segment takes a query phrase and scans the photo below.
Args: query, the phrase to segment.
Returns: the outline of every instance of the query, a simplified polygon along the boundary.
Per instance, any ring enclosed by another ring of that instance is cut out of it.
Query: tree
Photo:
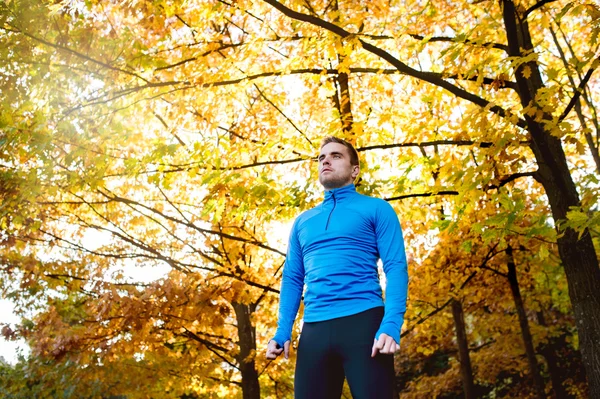
[[[465,284],[474,265],[481,265],[490,245],[505,245],[507,229],[517,228],[521,235],[557,242],[568,281],[592,394],[598,390],[598,366],[593,359],[598,310],[597,257],[593,247],[598,193],[593,155],[599,144],[588,127],[595,126],[597,9],[592,5],[561,2],[477,4],[447,6],[440,4],[315,1],[292,2],[208,1],[197,3],[147,2],[139,5],[80,2],[50,4],[26,0],[1,5],[2,100],[0,121],[2,152],[3,291],[20,302],[23,313],[35,306],[39,316],[22,333],[59,347],[86,335],[71,315],[85,314],[98,323],[128,329],[140,349],[164,317],[158,297],[173,298],[160,284],[140,285],[119,272],[134,265],[169,269],[163,282],[173,295],[194,297],[196,309],[174,314],[179,318],[144,353],[171,371],[181,365],[169,358],[178,352],[199,366],[189,371],[214,378],[210,388],[242,393],[234,384],[258,379],[263,391],[281,396],[289,391],[289,372],[276,362],[265,364],[252,355],[252,333],[257,352],[272,332],[278,278],[285,239],[272,229],[319,201],[320,191],[311,162],[323,134],[343,135],[357,145],[364,161],[359,191],[389,199],[399,213],[410,243],[437,238],[442,246],[464,217],[473,228],[461,227],[482,252],[474,257],[454,254],[464,267],[453,269],[455,288]],[[497,295],[486,287],[475,304],[465,303],[465,314],[498,329],[477,328],[471,350],[476,383],[488,384],[503,373],[518,375],[526,365],[490,361],[499,350],[485,339],[512,339],[519,326],[505,302],[488,314],[483,304]],[[433,314],[430,319],[408,318],[404,347],[429,359],[432,352],[449,362],[450,341],[433,339],[423,352],[411,344],[412,334],[424,325],[439,334],[452,328],[442,311],[418,301],[406,316]],[[408,245],[415,262],[426,265],[426,286],[443,279],[439,268],[445,264],[430,246]],[[103,357],[120,352],[124,364],[139,364],[132,346],[120,351],[121,340],[97,349]],[[445,282],[440,288],[415,299],[443,305],[451,296]],[[496,287],[510,300],[508,288],[477,273],[466,286]],[[557,234],[547,234],[548,215],[553,215]],[[194,387],[170,376],[164,381],[179,381],[179,393]],[[52,323],[60,326],[61,335],[48,337]],[[217,331],[214,324],[246,321]],[[525,383],[508,384],[506,389],[527,390]],[[209,295],[218,295],[218,303],[202,306]],[[521,193],[537,208],[522,207]],[[74,354],[67,350],[54,360],[61,362]],[[19,281],[26,290],[19,293],[10,286]],[[590,294],[579,291],[581,282],[589,283]],[[514,221],[527,217],[533,221],[517,226]],[[140,313],[140,302],[155,312]],[[255,381],[242,394],[257,391]],[[412,382],[417,392],[427,381]],[[549,206],[536,198],[545,193]],[[171,306],[184,306],[174,297]],[[574,29],[587,34],[569,36]],[[543,295],[529,287],[526,293]]]
[[[507,72],[511,72],[516,82],[515,90],[521,107],[508,110],[472,92],[451,83],[438,74],[431,74],[412,68],[400,59],[392,55],[382,46],[377,46],[360,37],[362,31],[350,31],[344,26],[337,25],[322,17],[299,12],[275,0],[264,0],[290,18],[318,26],[331,32],[343,39],[351,39],[357,34],[354,44],[389,63],[400,72],[443,88],[458,97],[483,108],[492,114],[505,118],[517,128],[525,130],[531,139],[530,147],[535,156],[538,168],[534,175],[545,190],[559,234],[557,241],[569,284],[569,290],[577,321],[583,357],[588,373],[591,395],[600,395],[600,363],[596,362],[600,337],[600,320],[596,315],[600,314],[600,270],[591,235],[587,229],[579,232],[564,223],[567,219],[567,214],[572,208],[579,209],[582,205],[570,171],[560,138],[573,128],[562,124],[579,98],[600,61],[595,56],[595,51],[591,48],[585,62],[589,69],[561,113],[553,112],[561,99],[556,94],[556,87],[550,86],[544,82],[532,36],[541,33],[531,31],[529,20],[535,12],[550,2],[542,1],[531,5],[502,0],[499,10],[493,10],[501,17],[504,24],[506,44],[493,45],[495,37],[483,39],[490,48],[501,48],[509,58]],[[364,7],[349,18],[345,25],[354,30],[358,26],[354,23],[366,18],[368,10]],[[449,76],[451,71],[463,77],[473,73],[473,69],[464,69],[452,61],[444,71]],[[462,43],[472,47],[471,40],[467,35]],[[591,6],[593,18],[597,18],[597,8]],[[568,3],[563,10],[571,8],[574,4]],[[597,38],[598,30],[597,26],[592,35]],[[458,37],[449,41],[459,42]],[[359,30],[367,24],[360,24]],[[591,45],[597,45],[594,38]],[[478,37],[476,44],[482,43]]]

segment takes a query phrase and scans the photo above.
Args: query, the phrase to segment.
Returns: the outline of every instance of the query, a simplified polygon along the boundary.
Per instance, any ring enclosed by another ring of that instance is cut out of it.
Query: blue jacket
[[[304,306],[304,322],[318,322],[351,315],[376,307],[384,306],[377,268],[378,258],[382,261],[387,283],[386,287],[385,314],[375,338],[384,332],[400,343],[400,332],[406,307],[408,277],[404,243],[398,218],[393,209],[385,200],[357,194],[354,184],[327,191],[323,202],[314,208],[304,212],[295,220],[290,235],[287,255],[284,267],[281,287],[278,326],[274,339],[281,346],[291,338],[291,331],[299,306],[305,283]]]

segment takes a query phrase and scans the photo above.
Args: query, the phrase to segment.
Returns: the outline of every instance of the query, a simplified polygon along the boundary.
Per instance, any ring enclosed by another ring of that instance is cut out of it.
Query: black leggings
[[[354,399],[393,398],[394,374],[393,356],[380,354],[372,358],[371,353],[375,336],[385,312],[381,306],[354,315],[320,322],[304,323],[298,348],[294,387],[296,399],[340,399],[343,386],[345,376]]]

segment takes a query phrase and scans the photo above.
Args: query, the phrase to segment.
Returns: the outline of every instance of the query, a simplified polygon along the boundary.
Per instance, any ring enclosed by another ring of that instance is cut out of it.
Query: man
[[[353,183],[360,170],[357,150],[347,141],[334,137],[326,137],[322,143],[319,158],[319,181],[325,189],[325,199],[320,205],[301,214],[295,221],[291,231],[281,287],[278,327],[274,338],[268,343],[267,358],[274,359],[282,353],[288,358],[290,349],[291,332],[305,285],[304,304],[304,322],[298,348],[294,387],[296,399],[340,398],[344,380],[346,376],[354,399],[392,398],[394,382],[393,353],[399,349],[400,335],[406,304],[408,274],[404,245],[399,221],[392,207],[383,200],[358,194]],[[387,282],[385,307],[377,269],[378,258],[382,260]]]

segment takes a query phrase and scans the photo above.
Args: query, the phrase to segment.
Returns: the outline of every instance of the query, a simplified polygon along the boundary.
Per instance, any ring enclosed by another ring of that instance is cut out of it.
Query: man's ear
[[[360,172],[360,167],[357,165],[356,164],[353,168],[352,175],[351,175],[353,179],[356,179]]]

